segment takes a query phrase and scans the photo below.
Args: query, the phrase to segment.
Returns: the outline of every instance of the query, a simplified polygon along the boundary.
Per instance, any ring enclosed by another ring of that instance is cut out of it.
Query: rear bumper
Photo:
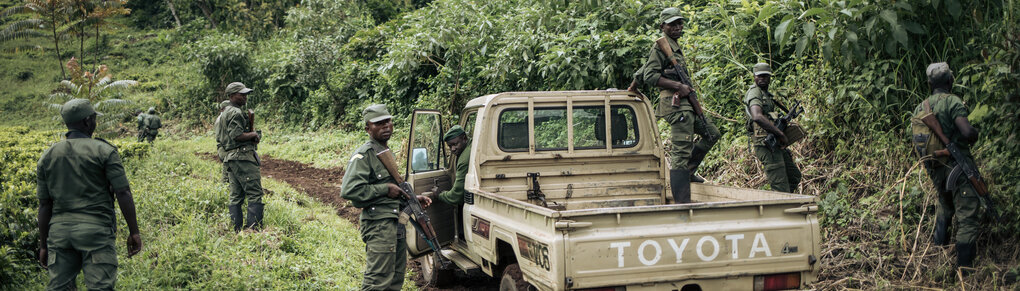
[[[635,291],[668,290],[672,291],[689,290],[754,290],[754,275],[737,276],[720,278],[714,278],[694,279],[671,282],[626,285],[626,291]],[[817,281],[817,273],[806,271],[801,273],[801,290],[811,289],[808,284]],[[686,287],[694,289],[682,289]]]

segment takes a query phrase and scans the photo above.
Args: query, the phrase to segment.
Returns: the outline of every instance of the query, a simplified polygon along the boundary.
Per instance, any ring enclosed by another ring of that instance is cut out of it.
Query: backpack
[[[935,114],[932,110],[930,102],[926,99],[921,105],[920,111],[918,109],[910,119],[911,127],[911,144],[914,151],[920,159],[929,159],[933,158],[943,163],[948,162],[948,157],[934,157],[936,151],[946,149],[945,145],[935,136],[932,130],[923,122],[923,118]],[[930,163],[925,163],[926,167],[931,168]]]

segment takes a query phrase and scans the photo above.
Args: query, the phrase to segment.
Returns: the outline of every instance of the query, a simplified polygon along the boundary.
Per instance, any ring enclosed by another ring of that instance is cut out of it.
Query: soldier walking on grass
[[[383,104],[373,104],[364,109],[363,116],[366,131],[370,137],[369,141],[355,150],[347,166],[342,182],[341,196],[362,210],[360,217],[360,229],[362,238],[366,246],[366,266],[361,290],[400,290],[404,281],[407,257],[407,248],[404,225],[398,220],[401,210],[401,202],[398,198],[401,194],[401,190],[376,154],[388,149],[387,143],[392,134],[393,128],[392,117]],[[431,203],[431,199],[420,195],[416,197],[425,208]]]
[[[659,26],[664,36],[657,41],[656,45],[650,49],[648,57],[644,65],[635,75],[636,80],[629,90],[635,91],[638,83],[653,85],[660,88],[659,101],[656,108],[656,116],[669,122],[671,129],[671,158],[670,183],[676,203],[690,203],[690,182],[705,182],[695,174],[702,161],[721,135],[719,131],[708,117],[694,113],[701,108],[691,102],[694,92],[693,84],[682,82],[682,77],[677,74],[678,71],[686,76],[690,77],[682,50],[677,41],[682,35],[686,20],[678,8],[666,8],[660,13]],[[659,42],[663,48],[668,46],[671,51],[661,50]],[[702,137],[695,143],[695,135]],[[674,102],[673,98],[683,98]]]
[[[114,207],[114,199],[118,203],[129,230],[127,239],[128,257],[133,256],[141,250],[142,244],[136,218],[135,206],[124,168],[116,148],[104,140],[92,137],[96,127],[97,113],[86,99],[73,99],[61,106],[61,117],[69,130],[65,135],[66,139],[55,144],[43,153],[38,163],[37,173],[38,221],[40,240],[39,262],[49,271],[48,290],[64,290],[75,289],[75,281],[79,272],[84,272],[84,285],[91,290],[113,290],[117,279],[117,256],[115,247],[116,217]]]
[[[147,112],[144,116],[143,127],[144,135],[146,140],[151,143],[158,135],[158,130],[162,127],[161,118],[158,116],[154,107],[150,107]]]
[[[235,231],[240,231],[242,227],[254,229],[260,229],[262,225],[264,205],[262,201],[262,191],[260,171],[260,161],[256,152],[257,145],[262,137],[251,129],[251,121],[249,117],[241,108],[246,105],[248,94],[253,90],[238,82],[233,82],[228,85],[225,91],[229,98],[230,104],[220,113],[217,137],[217,143],[222,144],[225,152],[223,160],[226,167],[230,186],[230,193],[229,210],[232,223]],[[247,224],[244,223],[245,219],[241,209],[247,201]]]
[[[976,189],[967,179],[965,175],[960,175],[955,181],[949,181],[950,173],[958,163],[950,157],[937,157],[926,162],[925,167],[937,190],[939,210],[936,219],[936,227],[933,240],[935,244],[944,245],[949,243],[949,227],[955,213],[957,225],[956,234],[957,263],[959,267],[971,267],[977,252],[975,242],[979,232],[980,201]],[[945,62],[930,64],[926,71],[928,82],[932,89],[932,94],[921,104],[915,108],[915,116],[923,111],[933,113],[945,136],[963,152],[966,157],[973,161],[969,146],[977,141],[979,133],[969,122],[967,118],[969,111],[960,98],[952,93],[954,78],[953,73]],[[937,138],[931,135],[931,139]]]
[[[775,126],[775,121],[779,118],[777,109],[778,103],[774,95],[769,92],[772,73],[771,67],[765,63],[759,63],[753,66],[754,81],[755,85],[748,90],[743,101],[745,105],[745,112],[748,119],[746,125],[755,155],[762,164],[772,190],[782,192],[793,193],[800,183],[802,176],[800,171],[794,162],[790,151],[786,147],[789,143],[785,133]],[[764,143],[769,134],[774,134],[779,144],[774,149]]]

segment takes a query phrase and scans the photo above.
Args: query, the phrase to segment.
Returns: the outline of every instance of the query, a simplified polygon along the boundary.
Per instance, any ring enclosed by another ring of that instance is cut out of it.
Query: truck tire
[[[440,287],[444,286],[452,282],[455,276],[455,270],[451,269],[443,269],[439,260],[435,253],[431,253],[417,259],[419,263],[422,276],[427,286]]]
[[[522,272],[517,262],[506,267],[503,272],[499,289],[501,291],[518,291],[537,290],[530,284],[524,280]]]

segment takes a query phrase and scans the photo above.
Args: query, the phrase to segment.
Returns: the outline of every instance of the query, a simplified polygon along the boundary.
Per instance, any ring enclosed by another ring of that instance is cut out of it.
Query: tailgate
[[[573,221],[593,223],[589,226],[568,230],[564,241],[567,282],[572,282],[572,288],[611,286],[656,282],[669,282],[695,278],[711,278],[804,271],[811,270],[818,255],[817,220],[812,212],[796,211],[802,204],[776,204],[772,205],[750,205],[697,209],[689,208],[657,209],[645,212],[611,213],[572,217]]]

